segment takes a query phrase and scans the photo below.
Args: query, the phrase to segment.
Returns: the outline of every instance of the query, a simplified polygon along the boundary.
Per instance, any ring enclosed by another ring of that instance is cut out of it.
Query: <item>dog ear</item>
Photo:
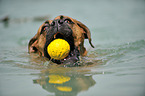
[[[28,44],[28,52],[30,53],[34,53],[38,51],[37,47],[38,39],[37,33],[33,38],[31,38]]]
[[[80,21],[74,20],[76,21],[78,26],[82,28],[84,31],[85,40],[86,39],[88,39],[91,46],[92,47],[94,48],[94,46],[91,41],[91,35],[90,31],[87,26],[86,26],[82,23]]]

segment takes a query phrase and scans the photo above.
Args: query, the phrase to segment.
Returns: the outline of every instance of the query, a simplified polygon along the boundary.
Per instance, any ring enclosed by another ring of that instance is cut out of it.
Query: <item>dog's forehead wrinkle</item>
[[[49,23],[45,23],[44,26],[49,26],[50,24]]]
[[[49,24],[49,23],[48,19],[47,21],[44,22],[48,24]]]

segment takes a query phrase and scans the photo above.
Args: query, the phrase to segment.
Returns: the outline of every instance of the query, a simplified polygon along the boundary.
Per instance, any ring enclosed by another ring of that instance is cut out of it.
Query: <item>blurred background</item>
[[[58,96],[102,96],[145,96],[145,28],[145,0],[0,0],[0,96]],[[87,40],[85,40],[85,46],[88,51],[88,56],[83,59],[83,66],[81,67],[65,68],[61,66],[51,65],[49,61],[44,61],[43,58],[39,57],[35,54],[31,55],[27,53],[27,45],[29,41],[36,33],[40,25],[44,22],[49,19],[53,19],[59,15],[64,15],[69,16],[80,21],[86,25],[91,31],[92,41],[96,48],[91,48]],[[55,80],[59,80],[59,82],[55,82]]]

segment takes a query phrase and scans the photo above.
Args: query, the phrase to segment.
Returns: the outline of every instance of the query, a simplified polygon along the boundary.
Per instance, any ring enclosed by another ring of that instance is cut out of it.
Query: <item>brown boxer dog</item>
[[[58,64],[69,62],[73,62],[73,63],[79,60],[79,56],[85,56],[87,53],[86,48],[84,46],[84,39],[88,39],[91,46],[94,48],[93,44],[91,42],[91,35],[89,29],[82,23],[81,22],[74,19],[70,17],[61,15],[52,20],[49,20],[45,22],[40,26],[38,31],[36,35],[29,41],[29,43],[28,47],[29,53],[39,53],[39,55],[49,58],[49,60]],[[47,47],[51,42],[52,41],[58,38],[65,39],[70,45],[70,52],[68,56],[64,59],[62,60],[55,60],[50,57],[47,51]]]

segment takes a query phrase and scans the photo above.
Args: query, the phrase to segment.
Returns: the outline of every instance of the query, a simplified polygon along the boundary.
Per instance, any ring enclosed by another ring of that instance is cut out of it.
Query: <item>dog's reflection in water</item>
[[[56,96],[76,96],[79,92],[87,90],[92,86],[95,85],[96,82],[93,80],[92,76],[85,76],[85,74],[71,73],[65,73],[65,71],[67,71],[62,69],[63,72],[60,73],[55,71],[54,73],[54,71],[50,72],[52,70],[43,70],[40,75],[39,79],[37,79],[33,80],[33,83],[36,84],[40,84],[42,87],[44,89],[51,93],[55,93]]]

